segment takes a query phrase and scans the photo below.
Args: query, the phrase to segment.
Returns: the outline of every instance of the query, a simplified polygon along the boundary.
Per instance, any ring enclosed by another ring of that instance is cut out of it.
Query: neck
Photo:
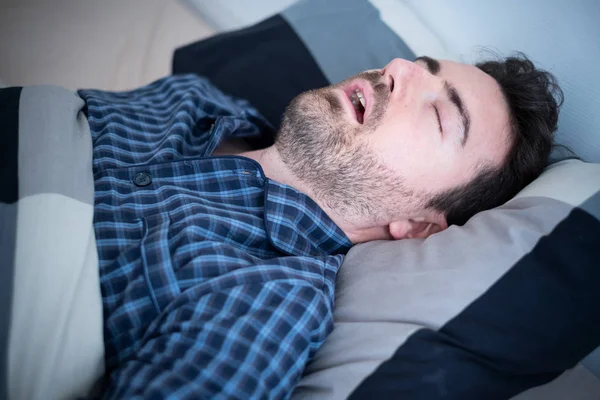
[[[383,227],[362,227],[352,223],[347,217],[341,215],[334,210],[327,206],[326,202],[316,196],[310,186],[298,179],[285,163],[282,159],[275,145],[265,149],[247,152],[238,155],[247,157],[256,161],[260,164],[264,172],[267,177],[280,183],[288,185],[305,194],[315,201],[340,229],[347,235],[350,240],[354,244],[371,240],[381,239],[391,237],[388,231]]]
[[[261,166],[266,176],[271,179],[290,186],[308,195],[312,198],[312,194],[308,186],[299,181],[281,158],[275,146],[270,147],[265,149],[245,152],[238,155],[256,160]]]

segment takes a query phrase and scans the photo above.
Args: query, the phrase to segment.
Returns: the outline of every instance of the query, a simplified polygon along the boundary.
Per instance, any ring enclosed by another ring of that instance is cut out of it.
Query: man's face
[[[294,99],[286,111],[276,145],[286,163],[298,177],[313,189],[317,197],[345,213],[381,222],[401,216],[416,216],[425,211],[424,206],[434,195],[469,182],[484,165],[500,165],[509,148],[508,131],[509,121],[507,105],[495,80],[474,66],[447,61],[437,61],[424,57],[413,63],[400,59],[393,60],[381,70],[367,71],[335,85],[304,93]],[[356,106],[364,99],[365,106]]]

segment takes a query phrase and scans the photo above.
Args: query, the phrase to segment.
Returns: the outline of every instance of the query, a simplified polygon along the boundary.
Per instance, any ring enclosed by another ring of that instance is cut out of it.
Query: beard
[[[275,146],[281,158],[296,178],[309,188],[316,201],[327,206],[332,211],[345,218],[366,220],[377,223],[388,221],[406,209],[406,201],[414,197],[412,192],[405,187],[401,175],[385,165],[381,158],[369,144],[369,137],[382,122],[389,99],[389,88],[382,81],[381,75],[377,72],[365,72],[335,85],[303,93],[295,98],[287,108],[284,114],[280,130],[275,138]],[[344,109],[339,88],[358,78],[363,79],[370,83],[373,88],[373,95],[369,118],[364,120],[363,124],[353,124],[348,121],[348,114]]]

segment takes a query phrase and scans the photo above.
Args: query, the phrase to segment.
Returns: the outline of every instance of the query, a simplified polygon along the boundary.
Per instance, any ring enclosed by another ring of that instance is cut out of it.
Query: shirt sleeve
[[[137,89],[121,92],[110,92],[98,90],[81,90],[77,92],[86,104],[86,111],[94,148],[94,158],[93,163],[94,173],[108,169],[129,167],[142,164],[156,164],[183,158],[206,156],[224,137],[225,133],[234,137],[251,137],[260,135],[266,120],[246,101],[228,96],[212,85],[207,79],[193,75],[183,75],[164,78]],[[228,120],[227,129],[213,129],[220,120]]]
[[[153,323],[132,357],[121,364],[121,368],[111,373],[105,398],[150,398],[189,399],[208,398],[213,399],[288,398],[298,381],[306,364],[320,346],[332,328],[332,306],[321,291],[310,283],[293,280],[282,280],[263,283],[240,285],[198,297],[195,292],[196,288],[184,293],[161,313],[161,317]]]

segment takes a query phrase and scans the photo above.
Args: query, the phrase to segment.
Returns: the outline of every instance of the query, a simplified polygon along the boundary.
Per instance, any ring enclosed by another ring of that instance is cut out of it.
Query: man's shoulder
[[[157,107],[157,112],[167,112],[177,105],[186,104],[197,108],[201,108],[215,115],[234,115],[244,116],[252,114],[258,114],[247,101],[229,96],[213,85],[209,79],[195,74],[184,74],[168,76],[160,79],[141,87],[125,91],[114,92],[96,89],[82,89],[78,91],[79,96],[92,108],[96,106],[138,105],[146,108],[151,107]]]

